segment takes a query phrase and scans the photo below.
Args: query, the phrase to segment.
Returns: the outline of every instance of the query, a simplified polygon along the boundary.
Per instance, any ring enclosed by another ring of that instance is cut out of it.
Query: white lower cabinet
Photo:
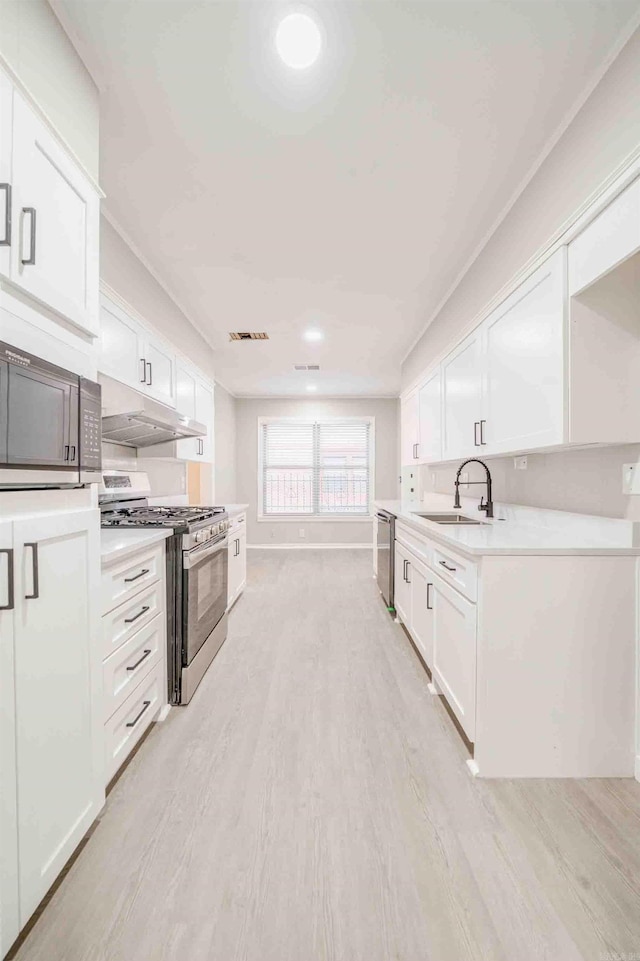
[[[242,592],[246,584],[246,516],[242,514],[231,519],[229,531],[228,554],[228,589],[227,593],[228,599],[227,609],[230,609]]]
[[[477,621],[476,606],[461,595],[453,588],[443,582],[440,577],[434,574],[430,601],[432,608],[432,639],[433,649],[432,672],[434,681],[444,695],[470,741],[474,741],[475,735],[476,665],[476,625]]]
[[[104,804],[104,764],[101,715],[101,656],[99,638],[99,511],[83,510],[21,517],[1,524],[2,560],[0,656],[2,696],[2,825],[2,950],[6,950],[33,913]]]
[[[395,609],[432,673],[433,679],[444,695],[470,741],[474,740],[475,730],[476,634],[476,605],[448,584],[427,564],[408,548],[395,540]],[[437,562],[438,552],[435,548],[427,553]]]
[[[105,557],[103,561],[102,579],[103,591],[102,597],[103,709],[105,760],[105,783],[109,783],[147,729],[167,702],[167,630],[166,605],[165,549],[163,544],[152,544],[123,559]]]

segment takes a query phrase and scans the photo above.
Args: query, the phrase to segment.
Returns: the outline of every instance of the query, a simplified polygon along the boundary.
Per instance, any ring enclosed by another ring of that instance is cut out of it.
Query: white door
[[[143,354],[145,366],[145,389],[147,393],[169,406],[176,407],[175,394],[176,387],[175,368],[175,355],[170,346],[151,335],[147,335],[145,340]]]
[[[439,367],[420,388],[418,407],[419,439],[418,453],[420,462],[425,463],[435,462],[442,459],[442,441],[441,418],[442,411],[441,390],[441,372]]]
[[[198,379],[196,386],[196,419],[207,426],[207,433],[205,437],[200,438],[199,452],[199,460],[210,463],[213,462],[213,435],[214,413],[214,398],[212,388],[202,380]]]
[[[411,563],[411,634],[427,665],[431,670],[433,665],[433,638],[434,620],[433,597],[433,575],[427,566],[414,559]]]
[[[14,214],[11,279],[32,296],[67,318],[83,330],[96,335],[99,331],[98,302],[99,197],[91,184],[20,95],[14,90],[13,131]]]
[[[103,296],[101,300],[100,318],[101,322],[98,367],[99,371],[136,389],[143,390],[146,377],[146,370],[143,360],[143,332],[141,326],[124,311]]]
[[[483,439],[488,453],[509,452],[561,444],[563,440],[564,382],[564,322],[566,278],[566,249],[562,248],[513,293],[482,325],[484,342]]]
[[[20,895],[20,919],[24,925],[96,817],[104,801],[104,766],[100,626],[99,512],[95,510],[32,517],[14,522],[16,579],[15,646],[16,734]]]
[[[0,523],[0,853],[0,957],[4,957],[20,930],[18,856],[17,803],[15,741],[14,652],[14,619],[15,591],[13,587],[14,572],[13,531],[12,522],[4,521]]]
[[[443,431],[443,460],[449,460],[479,454],[482,449],[481,374],[482,361],[480,331],[475,331],[458,346],[445,360],[442,365]]]
[[[434,574],[432,580],[434,585],[431,592],[433,608],[433,657],[432,670],[434,679],[444,695],[470,741],[474,740],[475,730],[476,674],[476,607],[465,598]]]
[[[410,629],[411,625],[411,565],[410,556],[396,540],[395,545],[394,588],[394,607],[401,621]]]
[[[13,239],[16,235],[12,227],[12,207],[11,202],[13,183],[12,152],[12,123],[13,101],[13,87],[7,75],[0,70],[0,275],[10,277],[11,251],[11,246]]]
[[[417,391],[403,400],[401,404],[401,466],[409,466],[414,465],[418,462],[419,452],[418,447],[420,438],[419,433],[419,398]]]

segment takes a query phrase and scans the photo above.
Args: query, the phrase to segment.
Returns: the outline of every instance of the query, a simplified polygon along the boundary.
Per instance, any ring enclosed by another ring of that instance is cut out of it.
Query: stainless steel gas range
[[[173,532],[166,542],[168,698],[171,704],[187,704],[227,636],[227,545],[228,515],[223,507],[150,506],[147,497],[141,496],[147,478],[140,472],[105,471],[103,489],[100,498],[101,522],[103,527],[170,528]]]

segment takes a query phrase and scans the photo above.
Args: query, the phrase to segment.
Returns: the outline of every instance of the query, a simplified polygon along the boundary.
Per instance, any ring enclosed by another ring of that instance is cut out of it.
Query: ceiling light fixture
[[[314,329],[310,329],[305,331],[303,335],[304,339],[309,342],[318,342],[324,339],[324,335],[321,330]]]
[[[322,45],[322,38],[320,30],[314,19],[306,13],[297,12],[286,15],[278,26],[276,34],[276,47],[279,55],[285,64],[293,69],[300,70],[309,68],[319,57]]]
[[[308,384],[306,388],[307,392],[314,392],[318,389],[317,388],[315,384]]]

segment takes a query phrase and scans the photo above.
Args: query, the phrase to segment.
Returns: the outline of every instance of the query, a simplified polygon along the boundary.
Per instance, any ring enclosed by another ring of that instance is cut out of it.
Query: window
[[[260,419],[259,424],[259,454],[260,516],[312,516],[326,518],[338,516],[365,516],[369,514],[372,494],[373,418],[341,419],[310,421],[291,419]]]

